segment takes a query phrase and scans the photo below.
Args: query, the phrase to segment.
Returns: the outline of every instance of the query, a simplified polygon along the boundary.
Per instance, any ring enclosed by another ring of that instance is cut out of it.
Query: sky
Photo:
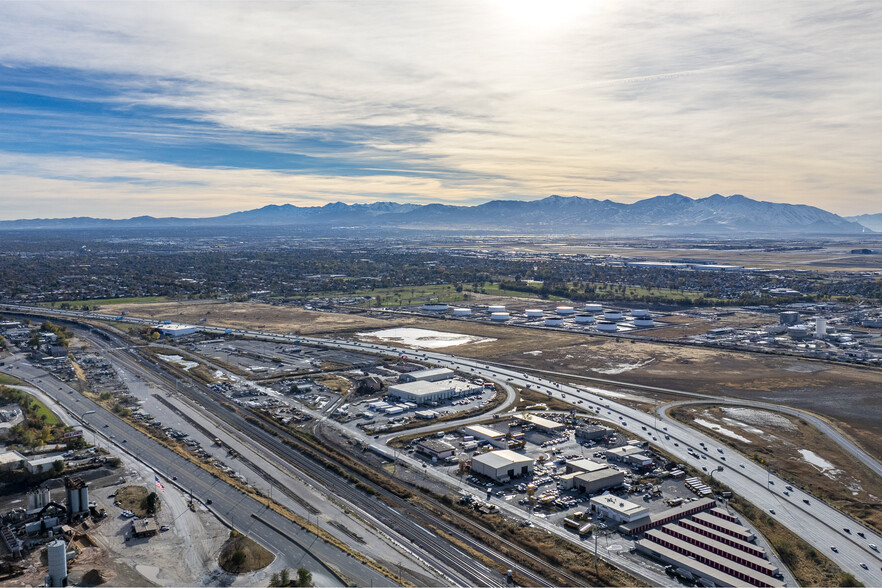
[[[538,0],[203,2],[37,2],[0,1],[0,219],[60,217],[210,216],[272,204],[320,205],[335,201],[475,204],[495,199],[535,200],[555,193],[628,202],[674,192],[693,197],[739,194],[762,200],[815,205],[842,215],[882,212],[882,17],[882,2],[748,1],[677,2]]]

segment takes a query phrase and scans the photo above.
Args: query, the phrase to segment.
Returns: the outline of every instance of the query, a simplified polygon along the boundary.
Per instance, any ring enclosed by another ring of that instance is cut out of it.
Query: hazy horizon
[[[693,2],[673,6],[573,1],[486,0],[482,2],[182,3],[0,3],[0,201],[0,219],[158,216],[207,217],[274,204],[317,206],[336,201],[476,204],[496,199],[535,200],[554,194],[629,202],[676,192],[698,199],[713,194],[741,194],[757,200],[811,205],[845,216],[882,212],[878,195],[882,186],[881,37],[882,7],[872,2],[825,3]]]

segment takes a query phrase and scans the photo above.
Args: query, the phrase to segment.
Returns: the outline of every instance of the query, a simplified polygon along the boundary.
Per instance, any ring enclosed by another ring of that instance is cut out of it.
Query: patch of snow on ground
[[[167,355],[157,354],[158,357],[164,361],[176,364],[182,367],[186,372],[193,368],[198,367],[199,364],[196,362],[188,361],[184,360],[182,356],[178,355]]]
[[[795,430],[796,426],[787,418],[774,412],[743,407],[732,407],[722,406],[721,410],[723,414],[743,422],[758,426],[764,426],[791,431]]]
[[[835,479],[834,475],[841,473],[833,464],[809,450],[801,449],[797,451],[802,455],[804,460],[819,469],[820,472],[829,477]]]
[[[536,350],[532,351],[525,352],[522,354],[536,356],[542,355],[543,352],[540,350]]]
[[[725,428],[718,424],[702,419],[695,418],[694,422],[699,425],[717,432],[728,437],[747,443],[751,443],[751,441],[726,428]]]
[[[425,329],[406,328],[394,328],[356,334],[360,338],[372,338],[387,342],[397,343],[419,348],[432,349],[469,344],[475,344],[495,341],[495,338],[482,338],[463,334],[442,332]]]
[[[646,366],[654,360],[649,358],[648,360],[631,364],[626,363],[618,364],[608,368],[591,368],[590,370],[594,372],[609,375],[616,375]]]
[[[723,417],[722,421],[727,424],[741,429],[752,434],[762,435],[766,432],[761,429],[752,426],[748,424],[731,418]]]

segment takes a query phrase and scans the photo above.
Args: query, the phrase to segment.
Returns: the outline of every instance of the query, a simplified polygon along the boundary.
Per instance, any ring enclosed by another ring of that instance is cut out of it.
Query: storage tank
[[[615,321],[622,320],[623,316],[621,312],[617,311],[604,311],[604,317],[606,321]]]
[[[544,314],[543,310],[539,309],[527,309],[524,311],[527,318],[541,318]]]
[[[58,587],[65,586],[67,582],[67,568],[66,545],[64,539],[57,539],[48,544],[47,548],[48,570],[47,585],[54,587]]]
[[[492,313],[499,312],[505,312],[506,308],[504,305],[492,305],[488,306],[488,312]]]
[[[84,485],[83,487],[79,489],[80,499],[80,507],[83,512],[87,512],[89,509],[89,502],[88,487]]]
[[[44,487],[36,489],[28,493],[27,498],[28,504],[27,509],[28,511],[42,509],[50,500],[50,494],[49,489]]]
[[[653,319],[646,317],[648,318],[635,318],[633,322],[634,326],[644,328],[649,327],[653,327],[654,323]]]
[[[593,303],[586,304],[584,309],[586,312],[597,313],[602,312],[603,309],[601,304]]]
[[[595,316],[588,314],[580,314],[575,316],[575,322],[581,324],[593,324],[595,321]]]
[[[787,328],[787,332],[789,336],[795,339],[801,339],[806,337],[810,334],[807,326],[801,325],[793,326]]]
[[[557,314],[562,315],[572,315],[574,312],[574,308],[570,306],[558,306],[556,309]]]
[[[823,339],[826,335],[826,319],[819,316],[816,320],[816,333],[815,331],[816,338]]]
[[[510,318],[510,314],[507,312],[493,312],[490,317],[492,321],[496,321],[501,322],[508,321]]]
[[[631,309],[630,313],[632,317],[641,317],[639,318],[649,317],[650,315],[649,311],[646,309]]]
[[[454,308],[453,311],[453,315],[456,316],[471,316],[471,312],[472,312],[470,308]]]
[[[72,488],[68,487],[66,490],[67,506],[71,514],[77,514],[81,512],[80,503],[80,497],[79,488]]]
[[[607,321],[598,321],[597,326],[597,330],[605,332],[615,332],[618,328],[615,322]]]
[[[448,304],[444,303],[427,303],[423,305],[423,310],[428,311],[444,311],[448,310]]]
[[[558,317],[550,317],[545,319],[545,326],[560,327],[564,325],[563,319]]]

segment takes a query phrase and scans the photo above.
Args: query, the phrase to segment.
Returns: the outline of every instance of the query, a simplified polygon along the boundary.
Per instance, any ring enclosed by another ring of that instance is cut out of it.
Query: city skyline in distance
[[[492,200],[534,200],[554,193],[632,203],[653,194],[747,194],[759,200],[812,205],[845,216],[878,212],[881,118],[879,114],[880,9],[868,1],[839,4],[688,3],[672,8],[573,2],[488,2],[399,5],[354,3],[175,5],[10,3],[0,6],[0,32],[7,41],[0,50],[0,216],[4,219],[60,217],[212,216],[274,204],[313,206],[335,201],[476,204]]]

